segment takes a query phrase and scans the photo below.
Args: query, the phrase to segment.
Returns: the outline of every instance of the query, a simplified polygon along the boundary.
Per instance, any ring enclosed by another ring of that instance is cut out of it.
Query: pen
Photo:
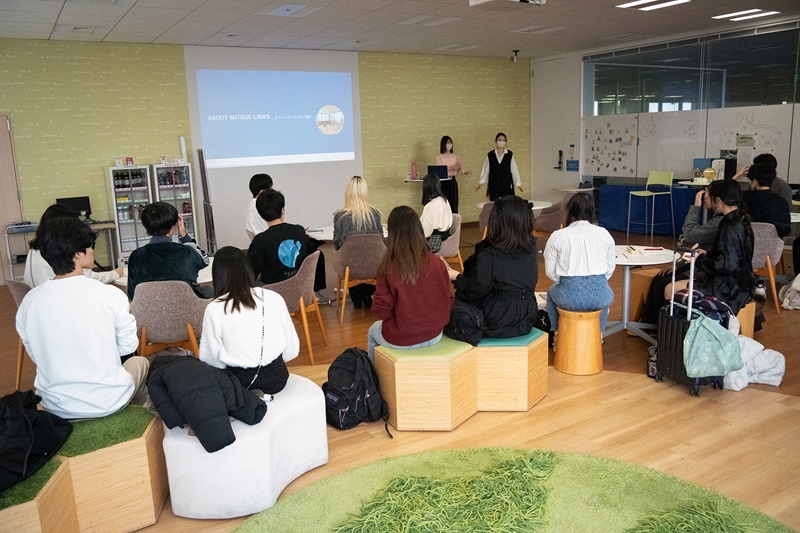
[[[307,233],[321,233],[324,231],[320,229],[310,229],[312,230],[308,230]]]
[[[657,247],[659,248],[645,248],[645,251],[661,251],[664,249],[661,247]]]

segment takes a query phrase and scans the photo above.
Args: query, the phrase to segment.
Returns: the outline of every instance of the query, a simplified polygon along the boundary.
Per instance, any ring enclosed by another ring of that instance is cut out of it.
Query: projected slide
[[[351,74],[346,72],[247,71],[239,70],[197,70],[197,83],[203,147],[208,169],[279,164],[351,160],[355,159]]]

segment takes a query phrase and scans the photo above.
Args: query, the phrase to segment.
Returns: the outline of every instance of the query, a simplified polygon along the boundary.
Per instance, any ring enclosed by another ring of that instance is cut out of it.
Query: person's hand
[[[705,190],[701,190],[697,192],[696,197],[695,195],[694,205],[699,207],[703,207],[704,196],[705,194]]]
[[[747,177],[750,166],[743,166],[733,177],[734,180],[740,180]]]
[[[517,188],[521,193],[524,192],[523,187],[521,186],[517,186]]]
[[[116,268],[115,267],[114,272],[116,272],[121,278],[124,274],[124,267],[120,266]]]
[[[182,238],[186,236],[187,232],[185,226],[184,219],[180,214],[178,217],[177,228],[178,234],[180,238]]]
[[[660,271],[659,271],[658,275],[662,276],[666,276],[671,274],[672,269],[671,266],[665,268]]]

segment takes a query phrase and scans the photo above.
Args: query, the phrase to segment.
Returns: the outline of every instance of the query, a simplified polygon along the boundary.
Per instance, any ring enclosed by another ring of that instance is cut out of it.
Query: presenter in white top
[[[267,174],[257,174],[251,177],[249,184],[249,188],[252,195],[252,199],[249,204],[246,216],[246,232],[251,242],[256,235],[267,230],[268,226],[266,222],[259,214],[256,208],[256,200],[263,190],[273,189],[273,179]]]
[[[544,253],[546,275],[555,282],[548,291],[547,308],[552,330],[558,330],[558,312],[557,307],[568,311],[595,311],[601,308],[601,332],[605,327],[609,306],[615,297],[607,281],[615,270],[615,242],[606,229],[591,224],[594,209],[592,197],[587,194],[578,193],[571,198],[567,205],[567,227],[554,232],[548,240]]]
[[[505,195],[514,195],[514,187],[523,192],[521,179],[513,153],[507,149],[507,136],[501,132],[496,135],[496,148],[487,154],[480,176],[478,185],[475,190],[477,191],[488,182],[487,191],[487,197],[491,202]]]

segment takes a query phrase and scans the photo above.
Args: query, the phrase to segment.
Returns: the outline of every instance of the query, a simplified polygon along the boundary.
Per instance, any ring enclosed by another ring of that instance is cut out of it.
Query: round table
[[[538,211],[552,206],[551,202],[535,200],[531,202],[533,204],[532,211]],[[477,205],[478,209],[482,209],[487,204],[492,202],[485,201],[487,202],[479,202]]]
[[[678,184],[691,187],[706,187],[713,182],[708,180],[701,181],[687,180],[682,181],[678,181]]]
[[[616,255],[616,265],[624,267],[623,275],[622,316],[621,321],[608,322],[604,333],[604,337],[622,330],[627,330],[655,345],[657,341],[652,337],[641,329],[655,329],[658,325],[630,321],[630,300],[631,268],[637,266],[649,266],[670,263],[679,255],[674,251],[657,247],[616,245],[615,249]],[[628,250],[633,248],[633,252]]]
[[[306,232],[308,236],[321,241],[333,241],[333,236],[334,228],[331,224],[331,226],[326,226],[308,229]],[[384,224],[383,228],[384,238],[388,237],[388,229]]]

